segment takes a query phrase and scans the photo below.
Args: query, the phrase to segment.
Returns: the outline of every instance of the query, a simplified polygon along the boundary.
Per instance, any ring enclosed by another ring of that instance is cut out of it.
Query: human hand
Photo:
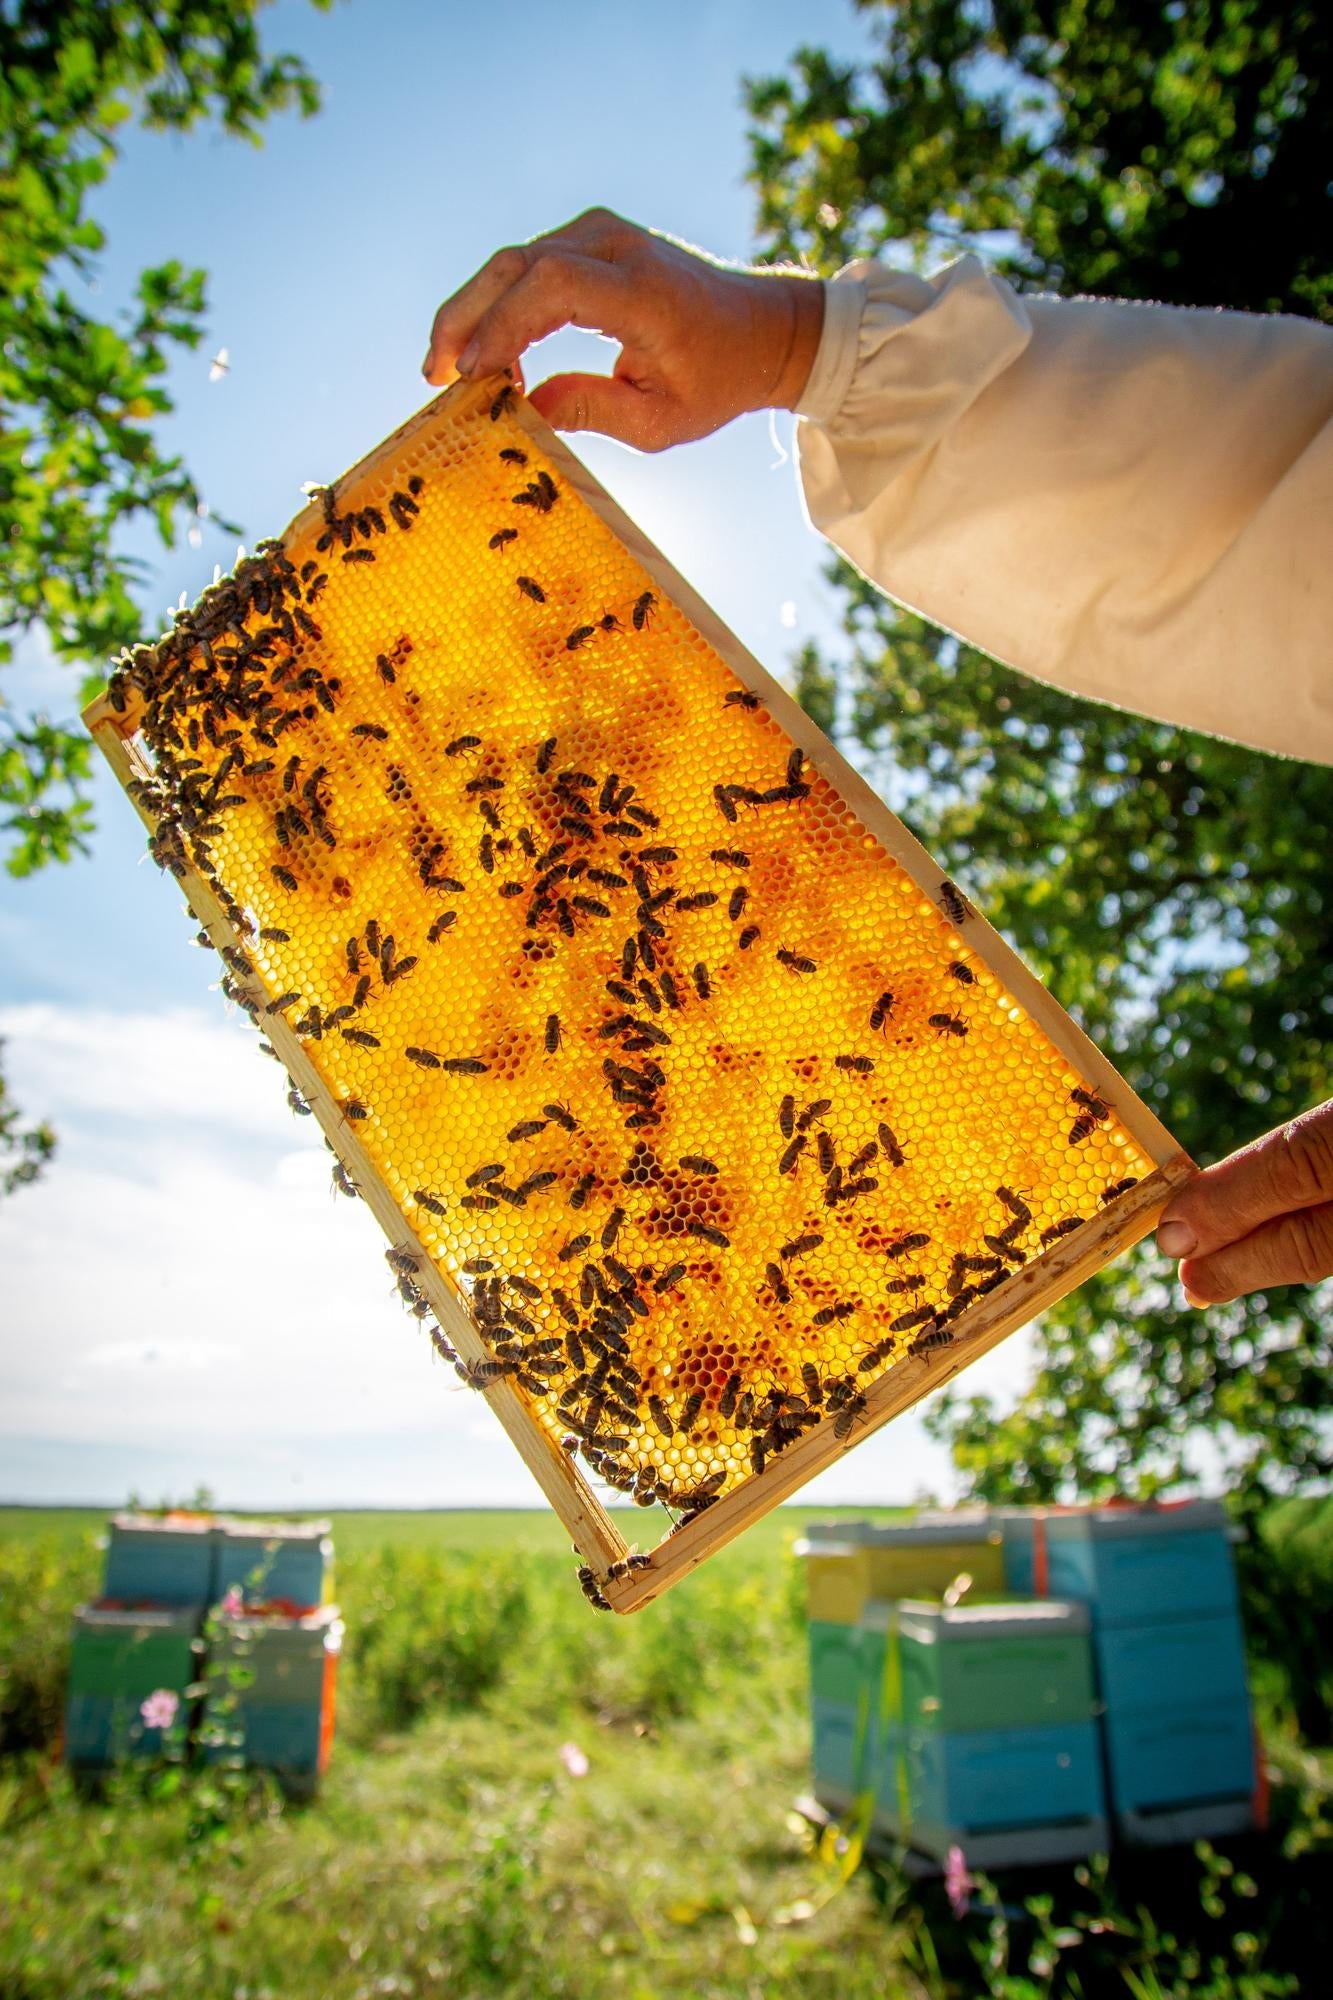
[[[1333,1275],[1333,1103],[1332,1099],[1201,1172],[1170,1201],[1158,1225],[1157,1244],[1166,1256],[1182,1259],[1179,1274],[1189,1304],[1221,1304],[1248,1293],[1286,1284],[1311,1284]]]
[[[433,385],[515,369],[528,345],[569,324],[597,331],[622,345],[611,376],[568,374],[553,376],[532,392],[531,402],[546,421],[559,430],[596,430],[649,452],[701,437],[751,409],[796,406],[810,374],[823,325],[823,286],[797,274],[727,268],[602,209],[593,209],[547,235],[499,251],[437,311],[423,373]]]

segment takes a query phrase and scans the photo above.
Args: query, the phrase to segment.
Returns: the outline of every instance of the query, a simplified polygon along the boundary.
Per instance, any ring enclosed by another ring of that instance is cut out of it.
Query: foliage
[[[100,1561],[90,1535],[62,1536],[53,1532],[30,1540],[0,1539],[0,1755],[12,1755],[28,1749],[48,1749],[57,1742],[62,1729],[70,1622],[77,1603],[94,1594]]]
[[[9,1099],[4,1077],[0,1072],[0,1195],[13,1193],[19,1187],[33,1182],[54,1155],[57,1140],[51,1128],[44,1123],[22,1128],[18,1109]]]
[[[56,8],[30,0],[0,10],[0,529],[7,560],[0,588],[0,665],[11,659],[16,637],[39,632],[55,660],[98,669],[113,652],[141,637],[141,616],[131,593],[147,573],[120,550],[125,528],[144,516],[171,547],[180,515],[199,512],[200,495],[182,460],[160,452],[153,426],[174,407],[163,382],[174,349],[199,345],[206,308],[204,272],[172,261],[143,272],[118,324],[88,311],[87,290],[106,240],[88,205],[116,159],[118,133],[134,116],[148,129],[184,132],[214,117],[227,133],[257,143],[266,118],[295,104],[307,116],[318,108],[318,86],[296,57],[265,55],[257,27],[259,0],[194,0],[190,6],[81,0]],[[86,740],[75,729],[38,719],[0,724],[0,821],[12,838],[11,871],[21,875],[86,846],[90,768]]]
[[[872,64],[841,63],[811,46],[797,51],[790,75],[748,84],[760,232],[775,254],[808,257],[824,271],[884,245],[987,249],[1004,273],[1027,287],[1333,317],[1333,274],[1320,248],[1333,217],[1326,165],[1333,143],[1333,22],[1316,0],[1192,0],[1151,7],[1125,0],[853,0],[883,44]]]
[[[364,1725],[374,1729],[406,1727],[424,1713],[439,1707],[471,1708],[496,1685],[529,1623],[528,1581],[521,1558],[479,1559],[389,1545],[344,1565],[344,1593],[351,1617],[346,1652]]]
[[[845,688],[854,750],[929,848],[967,887],[1193,1154],[1213,1159],[1333,1091],[1333,899],[1320,829],[1333,821],[1333,771],[1288,763],[1079,701],[1024,679],[889,604],[844,562],[829,571],[845,598],[843,657],[829,664],[808,647],[798,664],[801,698],[826,723]],[[1147,10],[1120,0],[904,0],[892,7],[861,1],[882,45],[871,64],[836,64],[822,50],[800,50],[789,75],[749,84],[753,172],[765,249],[828,268],[889,245],[899,260],[937,261],[942,248],[979,248],[1020,286],[1333,316],[1316,217],[1329,214],[1330,33],[1328,12],[1294,0],[1194,0]],[[1158,1490],[1224,1465],[1242,1491],[1279,1491],[1330,1466],[1331,1323],[1326,1293],[1293,1290],[1195,1314],[1180,1307],[1151,1252],[1140,1252],[1047,1314],[1037,1333],[1037,1380],[1015,1410],[1001,1417],[990,1398],[950,1396],[933,1416],[974,1493],[1022,1500]]]
[[[83,669],[82,700],[100,687],[110,655],[145,636],[134,593],[151,571],[125,549],[125,535],[143,521],[172,547],[181,518],[207,512],[183,458],[162,452],[154,428],[174,408],[164,380],[174,352],[199,346],[206,309],[205,273],[172,260],[140,273],[132,301],[113,318],[99,317],[89,306],[105,236],[88,207],[116,160],[118,135],[133,118],[150,130],[184,132],[215,117],[227,133],[258,144],[265,119],[293,105],[307,116],[319,108],[318,86],[298,58],[265,53],[257,27],[260,0],[65,0],[8,0],[0,9],[0,547],[0,669],[13,661],[18,640],[33,638],[60,664]],[[89,849],[92,746],[78,723],[10,712],[0,697],[0,845],[17,877]],[[40,1168],[45,1127],[29,1137],[26,1180]],[[0,1121],[0,1164],[8,1130]],[[0,1172],[0,1194],[15,1184]]]

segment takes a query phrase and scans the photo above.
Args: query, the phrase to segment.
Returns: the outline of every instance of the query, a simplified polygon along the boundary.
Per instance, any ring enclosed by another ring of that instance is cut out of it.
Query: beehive
[[[769,679],[512,390],[501,382],[453,387],[419,414],[120,670],[86,719],[228,966],[227,988],[262,1029],[338,1157],[334,1174],[363,1195],[387,1231],[404,1298],[494,1407],[586,1557],[585,1589],[624,1610],[644,1602],[839,1454],[1145,1232],[1187,1163],[1158,1122],[775,682]],[[634,1558],[582,1468],[675,1520],[659,1550]]]

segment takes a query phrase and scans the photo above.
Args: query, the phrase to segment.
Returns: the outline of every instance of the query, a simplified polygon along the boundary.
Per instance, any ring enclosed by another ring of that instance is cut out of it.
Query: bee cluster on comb
[[[1187,1164],[1160,1126],[924,853],[505,385],[451,389],[210,590],[159,644],[128,656],[86,719],[148,824],[154,858],[179,880],[227,966],[223,985],[292,1073],[291,1108],[320,1118],[342,1193],[365,1196],[388,1231],[398,1290],[462,1379],[486,1392],[581,1548],[589,1600],[634,1609],[861,1436],[1145,1232]],[[674,1530],[651,1556],[630,1550],[579,1470],[642,1504],[667,1507]]]

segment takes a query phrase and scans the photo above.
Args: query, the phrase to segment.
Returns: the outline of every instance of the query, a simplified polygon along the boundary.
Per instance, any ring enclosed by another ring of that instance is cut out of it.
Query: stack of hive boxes
[[[1218,1501],[1203,1501],[1161,1508],[1115,1507],[1092,1510],[1003,1510],[998,1513],[1009,1588],[1084,1603],[1091,1617],[1111,1809],[1119,1837],[1137,1844],[1163,1844],[1244,1831],[1254,1822],[1255,1757],[1236,1581],[1224,1510]]]
[[[836,1812],[863,1812],[868,1829],[940,1858],[957,1844],[980,1866],[1075,1857],[1105,1846],[1107,1830],[1096,1728],[1088,1616],[1082,1606],[1004,1602],[1000,1536],[985,1514],[927,1517],[884,1529],[861,1523],[813,1529],[800,1548],[808,1566],[815,1786],[820,1804]]]
[[[193,1736],[207,1757],[235,1754],[241,1762],[273,1769],[291,1789],[310,1790],[327,1764],[333,1729],[334,1680],[342,1633],[336,1607],[326,1601],[333,1585],[329,1523],[258,1523],[191,1514],[123,1515],[110,1523],[102,1597],[75,1612],[66,1716],[66,1759],[79,1770],[95,1771],[126,1757],[157,1755],[170,1735],[182,1746]]]
[[[336,1678],[343,1628],[335,1605],[322,1601],[331,1593],[332,1571],[328,1523],[300,1524],[231,1520],[220,1522],[214,1589],[220,1607],[211,1620],[205,1707],[198,1740],[204,1758],[274,1770],[291,1793],[310,1793],[326,1767],[332,1743]]]

